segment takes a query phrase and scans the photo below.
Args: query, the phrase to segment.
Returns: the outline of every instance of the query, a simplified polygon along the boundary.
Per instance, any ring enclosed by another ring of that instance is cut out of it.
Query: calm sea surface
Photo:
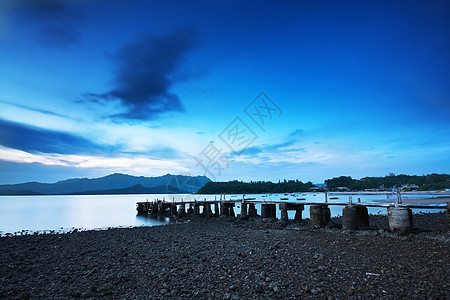
[[[209,200],[220,199],[215,195],[76,195],[64,196],[0,196],[0,235],[18,232],[24,230],[33,232],[64,231],[69,231],[74,228],[89,229],[101,229],[111,227],[150,226],[160,225],[168,223],[169,219],[164,217],[154,218],[145,216],[136,216],[136,202],[157,199],[164,199],[168,201],[184,199],[186,201],[195,200]],[[325,194],[319,193],[299,193],[294,195],[273,194],[261,195],[245,195],[246,198],[256,198],[256,200],[277,201],[281,198],[287,198],[291,201],[301,203],[295,199],[301,197],[309,202],[314,201],[322,202]],[[359,197],[364,202],[370,202],[374,200],[386,199],[386,195],[360,195],[352,197],[355,203]],[[342,206],[330,206],[332,216],[342,215]],[[386,214],[386,208],[369,208],[369,213],[375,214],[379,213]],[[349,197],[340,195],[338,199],[328,200],[332,202],[347,202]],[[242,199],[242,195],[226,195],[226,199]],[[303,218],[309,218],[309,207],[305,207]],[[234,213],[240,213],[240,207],[238,203]],[[295,212],[289,212],[289,217],[293,219]],[[256,205],[259,212],[260,206]],[[280,211],[277,216],[280,217]]]

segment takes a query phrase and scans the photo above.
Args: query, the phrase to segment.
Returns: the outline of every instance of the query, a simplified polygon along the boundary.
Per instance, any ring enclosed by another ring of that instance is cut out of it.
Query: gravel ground
[[[290,224],[285,227],[276,221],[256,219],[245,221],[228,217],[214,218],[198,217],[187,222],[156,227],[128,228],[55,234],[8,237],[0,238],[0,299],[71,299],[75,298],[114,299],[304,299],[449,299],[450,236],[444,214],[414,215],[415,230],[412,234],[400,237],[389,233],[385,216],[370,216],[371,230],[350,232],[334,228],[310,230],[306,219],[302,224]],[[339,227],[339,219],[334,219],[335,227]]]

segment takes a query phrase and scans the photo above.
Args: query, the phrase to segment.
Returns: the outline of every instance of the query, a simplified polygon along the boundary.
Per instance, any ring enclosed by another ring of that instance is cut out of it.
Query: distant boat
[[[305,192],[303,195],[302,193],[302,196],[306,196]]]
[[[330,197],[329,199],[335,200],[333,199],[338,199],[338,197]]]
[[[306,198],[297,198],[297,200],[306,200]]]
[[[288,194],[286,193],[283,195],[288,196]]]
[[[313,194],[313,196],[318,196],[315,194]]]
[[[288,198],[280,198],[280,200],[288,200]]]

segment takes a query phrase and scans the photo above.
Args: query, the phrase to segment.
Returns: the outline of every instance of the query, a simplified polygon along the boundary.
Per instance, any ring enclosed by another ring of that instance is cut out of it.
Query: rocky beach
[[[299,224],[283,224],[276,220],[258,218],[245,220],[229,217],[198,217],[163,226],[110,229],[97,231],[75,231],[71,233],[17,236],[0,238],[0,299],[247,299],[449,299],[450,236],[444,213],[414,215],[414,230],[410,235],[400,236],[389,233],[386,216],[370,216],[370,231],[345,231],[340,228],[340,218],[333,219],[333,227],[312,231],[306,219]]]

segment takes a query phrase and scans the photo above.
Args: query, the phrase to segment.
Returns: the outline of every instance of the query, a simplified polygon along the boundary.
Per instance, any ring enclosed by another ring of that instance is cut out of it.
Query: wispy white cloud
[[[70,167],[90,169],[91,168],[108,170],[108,172],[120,172],[138,175],[158,175],[166,173],[184,173],[189,172],[189,169],[185,168],[182,162],[174,160],[153,159],[148,157],[135,155],[129,156],[124,155],[119,157],[107,157],[84,155],[70,155],[39,153],[30,153],[23,151],[0,146],[0,160],[9,161],[19,163],[39,163],[45,165],[50,165]]]

